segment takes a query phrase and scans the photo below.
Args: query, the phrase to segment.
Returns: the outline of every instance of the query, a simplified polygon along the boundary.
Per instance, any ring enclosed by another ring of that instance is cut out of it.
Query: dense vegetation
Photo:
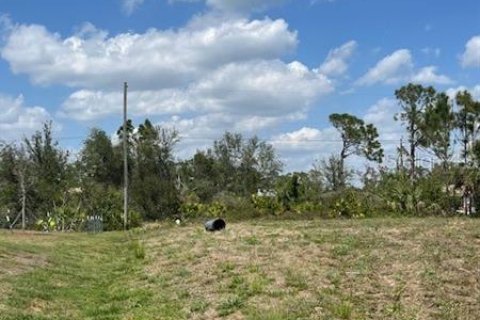
[[[324,217],[361,217],[379,215],[453,215],[460,207],[464,214],[474,215],[473,209],[480,200],[480,143],[478,139],[480,116],[480,102],[474,100],[468,91],[459,92],[453,101],[447,95],[432,88],[414,84],[409,84],[396,91],[395,95],[402,110],[395,118],[405,126],[406,141],[399,143],[397,165],[394,169],[373,164],[382,162],[384,155],[377,128],[350,114],[331,114],[330,121],[340,134],[342,141],[341,152],[315,164],[310,172],[297,172],[282,174],[282,165],[272,145],[255,137],[246,138],[240,134],[227,132],[207,150],[197,151],[191,159],[177,160],[173,149],[180,139],[177,131],[155,126],[147,119],[136,127],[130,120],[126,128],[120,127],[117,133],[119,140],[126,136],[128,145],[130,204],[129,225],[181,215],[187,219],[220,215],[238,219],[268,215],[289,216],[312,215]],[[92,129],[85,141],[77,159],[72,160],[53,138],[51,124],[46,123],[43,129],[32,136],[14,144],[0,144],[0,224],[4,226],[20,226],[23,221],[27,227],[48,229],[81,230],[90,216],[101,216],[107,230],[123,228],[122,212],[123,162],[122,146],[113,144],[107,133],[99,129]],[[372,165],[354,179],[354,172],[347,167],[345,160],[354,155],[370,160]],[[419,151],[433,155],[437,160],[426,168],[420,164]],[[353,180],[361,180],[361,187],[351,185]],[[453,162],[454,154],[463,161]]]

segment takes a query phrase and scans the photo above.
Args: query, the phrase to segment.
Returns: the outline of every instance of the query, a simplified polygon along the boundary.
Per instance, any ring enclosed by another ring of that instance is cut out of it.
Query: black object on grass
[[[215,219],[213,219],[206,222],[205,223],[205,228],[206,230],[211,232],[218,231],[225,229],[226,225],[226,223],[223,219],[219,218]]]

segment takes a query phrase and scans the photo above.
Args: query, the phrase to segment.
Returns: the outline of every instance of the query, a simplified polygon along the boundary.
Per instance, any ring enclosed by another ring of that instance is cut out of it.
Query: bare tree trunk
[[[410,162],[411,166],[410,171],[410,178],[413,182],[416,178],[416,153],[415,136],[415,132],[413,131],[411,132],[410,141]]]
[[[344,145],[341,152],[339,162],[339,176],[340,180],[338,183],[340,188],[338,189],[343,189],[345,186],[345,181],[346,177],[345,170],[344,166],[345,166],[346,151],[346,148],[345,143]]]
[[[25,177],[25,173],[23,170],[19,170],[20,189],[21,193],[21,209],[22,225],[22,229],[25,230],[26,226],[26,196]]]

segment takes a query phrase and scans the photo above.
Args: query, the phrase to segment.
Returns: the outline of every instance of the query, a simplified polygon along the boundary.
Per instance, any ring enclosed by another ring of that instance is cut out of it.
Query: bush
[[[247,197],[238,196],[232,193],[225,192],[218,194],[214,197],[214,201],[222,204],[225,208],[224,217],[230,220],[240,220],[254,218],[258,217],[259,215],[257,211],[254,207],[252,201]]]
[[[304,202],[298,203],[293,205],[292,210],[300,214],[321,214],[324,210],[325,209],[321,202],[316,202],[310,201],[306,201]]]
[[[323,217],[332,218],[359,218],[390,215],[391,209],[385,201],[379,196],[372,193],[351,188],[352,189],[347,189],[341,192],[332,192],[322,195],[322,205],[321,210]]]
[[[123,194],[121,191],[110,188],[106,188],[96,185],[94,185],[84,192],[82,201],[86,216],[101,216],[103,219],[103,228],[105,231],[124,230],[124,219]],[[142,217],[140,213],[134,209],[130,209],[128,213],[128,227],[133,228],[141,225],[142,221]]]
[[[365,209],[358,197],[353,191],[348,191],[344,196],[338,199],[335,203],[333,207],[333,212],[335,216],[342,218],[365,218]]]
[[[218,201],[216,201],[208,205],[206,205],[206,209],[209,215],[216,217],[220,217],[225,216],[225,214],[227,210],[226,205]]]
[[[258,195],[254,193],[251,197],[252,202],[255,209],[262,215],[269,214],[269,215],[273,215],[281,213],[283,208],[281,204],[277,199],[276,197]]]
[[[185,202],[187,203],[182,203],[180,207],[180,211],[184,219],[193,219],[200,218],[205,211],[204,206],[203,204],[196,202]]]

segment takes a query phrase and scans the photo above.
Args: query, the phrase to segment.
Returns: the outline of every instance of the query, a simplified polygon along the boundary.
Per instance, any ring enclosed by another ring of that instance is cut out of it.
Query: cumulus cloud
[[[415,82],[415,83],[438,84],[450,84],[454,82],[448,77],[444,75],[437,74],[437,67],[433,66],[428,66],[421,69],[415,74],[412,76],[411,81]]]
[[[204,113],[216,113],[223,112],[235,116],[247,117],[241,125],[248,126],[257,126],[261,127],[304,114],[310,105],[320,97],[332,91],[333,87],[326,77],[308,68],[299,62],[294,62],[286,64],[278,60],[266,61],[256,60],[247,62],[228,64],[208,74],[203,78],[184,89],[167,89],[155,91],[134,91],[129,94],[129,110],[136,115],[153,115],[180,114],[189,112]],[[81,90],[72,94],[64,103],[62,109],[62,115],[80,120],[89,120],[99,118],[119,112],[122,100],[121,92],[112,93],[99,91]]]
[[[329,127],[320,129],[308,127],[301,127],[303,128],[289,132],[276,135],[271,139],[271,143],[279,153],[287,171],[305,171],[310,169],[316,160],[328,158],[331,154],[339,152],[341,147],[340,136],[335,128]]]
[[[9,63],[14,74],[27,74],[33,83],[42,85],[59,84],[84,88],[108,88],[119,87],[123,81],[127,80],[138,89],[161,89],[182,86],[225,64],[256,59],[273,59],[281,57],[293,51],[297,44],[296,32],[290,31],[286,22],[282,19],[274,20],[266,19],[249,21],[244,19],[225,20],[215,25],[207,24],[190,26],[177,30],[160,30],[152,29],[142,34],[123,33],[109,38],[106,32],[90,28],[90,32],[80,32],[70,37],[62,38],[59,34],[48,31],[43,25],[16,25],[9,34],[0,55]]]
[[[165,128],[175,128],[179,132],[181,137],[176,154],[180,158],[189,158],[198,150],[205,150],[213,145],[214,141],[220,139],[226,131],[240,133],[247,137],[258,135],[262,136],[262,128],[269,127],[274,123],[278,122],[279,118],[274,117],[260,116],[251,117],[246,115],[234,115],[221,112],[216,113],[212,113],[195,116],[173,116],[168,119],[159,122],[158,124]]]
[[[465,50],[461,57],[461,63],[462,67],[466,68],[467,67],[480,67],[480,35],[478,35],[473,37],[466,43]]]
[[[473,99],[480,101],[480,84],[472,87],[460,86],[454,88],[450,88],[446,90],[446,94],[448,95],[450,99],[455,100],[457,93],[463,91],[467,91],[472,95]]]
[[[288,120],[285,116],[252,115],[248,112],[242,113],[226,112],[222,111],[189,116],[188,113],[181,115],[172,115],[167,119],[157,123],[163,127],[174,128],[180,132],[182,138],[176,150],[176,155],[180,158],[187,158],[192,156],[196,150],[205,150],[212,146],[213,141],[220,138],[225,131],[240,132],[247,137],[259,133],[264,128],[270,128],[277,125],[283,121],[302,118],[306,115],[291,113]],[[329,127],[319,129],[310,127],[306,127],[272,136],[266,141],[273,145],[284,163],[287,171],[309,170],[317,159],[326,159],[332,154],[337,154],[341,147],[341,137],[335,128]],[[393,166],[399,139],[404,131],[398,122],[394,121],[393,116],[399,111],[399,107],[395,100],[385,98],[377,101],[374,105],[370,106],[362,117],[368,123],[372,123],[378,128],[381,141],[385,150],[386,158],[386,165]],[[353,168],[362,169],[367,160],[358,158],[351,158],[348,165]],[[117,101],[121,101],[121,96],[117,96]]]
[[[51,118],[48,112],[44,108],[37,106],[31,107],[25,106],[24,100],[23,96],[13,97],[8,95],[0,94],[0,111],[1,109],[0,118],[0,140],[4,139],[7,140],[18,138],[22,135],[28,135],[41,128],[42,124],[46,121],[50,120]]]
[[[366,86],[378,83],[391,84],[397,84],[403,82],[415,82],[425,84],[450,84],[454,82],[448,76],[439,74],[438,75],[436,66],[430,66],[424,67],[418,70],[415,70],[412,56],[409,50],[405,49],[400,49],[382,59],[363,76],[355,82],[356,84]]]
[[[394,115],[401,111],[399,106],[396,100],[388,98],[382,98],[374,104],[368,108],[362,119],[367,123],[371,123],[377,128],[379,135],[380,139],[385,143],[391,144],[391,142],[395,143],[400,140],[403,130],[399,122],[394,120]]]
[[[357,47],[357,42],[352,40],[344,44],[340,47],[334,49],[329,52],[327,58],[320,67],[319,71],[326,75],[331,76],[338,76],[343,74],[347,71],[348,67],[348,60],[352,55]]]
[[[397,83],[409,75],[413,68],[412,56],[409,50],[405,49],[400,49],[387,56],[381,60],[362,77],[356,82],[360,85],[370,85],[381,82],[382,83]]]
[[[341,147],[341,138],[338,132],[335,128],[331,127],[319,128],[304,127],[293,131],[276,135],[271,140],[272,143],[279,152],[288,170],[308,170],[316,160],[328,158],[332,154],[339,154]],[[368,108],[364,114],[360,117],[367,123],[371,123],[377,128],[385,155],[385,165],[392,167],[395,163],[396,149],[404,130],[399,122],[394,120],[394,115],[400,111],[399,105],[394,99],[386,98],[382,98]],[[351,157],[348,164],[351,168],[362,169],[366,160],[362,158]]]
[[[299,151],[300,150],[305,151],[320,150],[324,149],[323,151],[333,152],[332,146],[339,146],[340,136],[337,131],[337,130],[332,127],[321,129],[306,127],[290,132],[277,135],[272,138],[272,143],[279,149],[284,151],[291,150]]]

